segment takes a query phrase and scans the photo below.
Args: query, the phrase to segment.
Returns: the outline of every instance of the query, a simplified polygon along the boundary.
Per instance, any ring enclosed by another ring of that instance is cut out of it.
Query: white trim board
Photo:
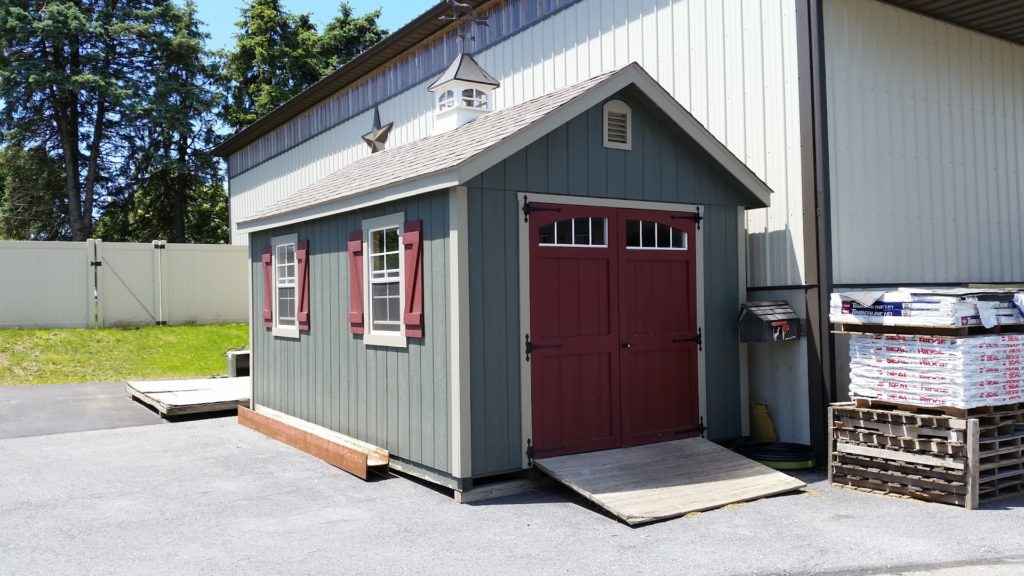
[[[668,211],[703,212],[703,206],[688,204],[629,200],[519,192],[517,196],[517,205],[521,206],[525,198],[545,203],[645,210]],[[525,341],[525,335],[530,332],[530,279],[529,260],[530,250],[529,223],[518,217],[519,276],[520,342]],[[529,364],[521,352],[519,359],[520,366],[522,447],[522,468],[529,468],[529,461],[526,455],[527,440],[532,438],[532,377]],[[697,305],[697,325],[707,334],[704,313],[704,260],[703,231],[699,226],[696,231]],[[698,376],[699,418],[707,418],[706,350],[702,346],[698,353]]]
[[[471,375],[469,283],[468,263],[469,238],[468,191],[464,186],[453,187],[449,193],[449,265],[450,327],[449,331],[450,345],[451,451],[451,475],[456,478],[472,477],[472,431],[470,393]]]

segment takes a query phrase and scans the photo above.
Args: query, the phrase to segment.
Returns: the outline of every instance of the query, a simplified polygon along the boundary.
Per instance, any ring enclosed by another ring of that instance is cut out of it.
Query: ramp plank
[[[250,386],[248,377],[150,381],[131,381],[126,384],[126,392],[135,399],[156,409],[162,416],[167,417],[231,410],[242,404],[247,404],[249,400]]]
[[[629,524],[637,525],[681,516],[688,513],[713,509],[733,503],[752,500],[797,490],[806,484],[785,474],[769,468],[701,438],[691,438],[671,442],[536,460],[535,466]]]

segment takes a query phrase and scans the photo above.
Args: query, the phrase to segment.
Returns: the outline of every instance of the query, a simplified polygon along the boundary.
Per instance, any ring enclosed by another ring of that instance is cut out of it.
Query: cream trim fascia
[[[251,260],[251,256],[255,247],[251,246],[246,246],[249,253],[247,260],[248,272],[248,336],[249,340],[248,345],[248,349],[250,353],[249,364],[249,397],[248,408],[255,410],[254,385],[254,367],[255,363],[254,348],[255,335],[256,331],[254,314],[253,309],[254,301],[253,297],[254,279],[255,274],[253,270],[255,263]],[[262,275],[263,271],[261,268],[258,274]],[[259,267],[262,268],[262,260]]]
[[[465,186],[452,187],[449,193],[449,271],[450,347],[451,449],[451,475],[456,478],[472,477],[472,456],[470,320],[468,255],[469,239],[468,190]]]
[[[401,247],[401,238],[404,231],[405,212],[396,212],[382,216],[362,220],[364,265],[363,289],[365,324],[365,331],[362,338],[364,345],[381,346],[399,348],[407,348],[407,343],[404,321],[398,333],[374,333],[372,326],[373,321],[371,305],[371,268],[369,244],[371,232],[384,228],[399,227],[399,242]],[[400,251],[399,260],[399,278],[400,302],[405,302],[405,267],[404,258]]]
[[[530,255],[529,232],[529,225],[517,212],[515,216],[518,224],[519,286],[520,333],[518,342],[524,342],[526,334],[530,333],[530,274],[529,259]],[[526,360],[522,349],[519,349],[518,360],[520,365],[521,407],[521,456],[522,468],[528,468],[530,463],[526,453],[528,440],[532,437],[532,377],[530,364]],[[546,195],[517,193],[517,206],[522,206],[526,196],[540,197],[544,202],[559,198]]]

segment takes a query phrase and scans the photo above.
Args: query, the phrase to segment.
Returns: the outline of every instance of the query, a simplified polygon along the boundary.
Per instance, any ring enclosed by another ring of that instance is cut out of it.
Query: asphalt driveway
[[[1024,574],[1024,499],[1009,500],[974,511],[866,495],[828,487],[820,474],[808,475],[809,490],[634,529],[592,509],[589,504],[559,486],[475,505],[457,505],[446,492],[400,476],[367,483],[239,425],[233,417],[175,423],[0,439],[0,575],[61,574],[655,574]]]
[[[161,418],[154,412],[141,404],[128,400],[124,382],[102,382],[81,384],[22,386],[14,387],[0,387],[0,439],[157,424],[162,422]]]

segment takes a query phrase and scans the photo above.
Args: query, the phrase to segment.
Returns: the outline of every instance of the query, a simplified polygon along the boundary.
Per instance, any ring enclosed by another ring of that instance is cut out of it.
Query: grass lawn
[[[246,345],[248,341],[248,326],[243,324],[227,325],[197,325],[110,329],[0,330],[0,386],[123,380],[130,379],[157,379],[183,377],[202,377],[226,374],[226,351]]]

